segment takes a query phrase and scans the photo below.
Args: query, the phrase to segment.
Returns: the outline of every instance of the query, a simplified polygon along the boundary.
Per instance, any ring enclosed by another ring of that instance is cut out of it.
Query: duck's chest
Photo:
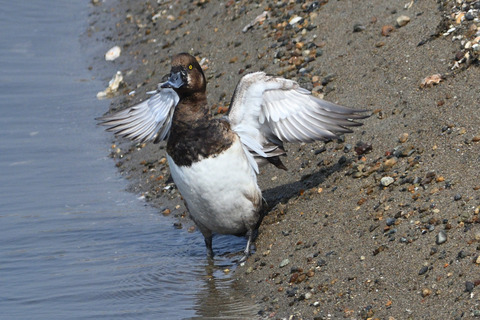
[[[235,133],[231,130],[228,122],[220,119],[210,119],[197,121],[193,123],[173,123],[167,143],[167,152],[177,165],[182,166],[190,166],[194,163],[206,158],[214,157],[230,147],[235,139]]]

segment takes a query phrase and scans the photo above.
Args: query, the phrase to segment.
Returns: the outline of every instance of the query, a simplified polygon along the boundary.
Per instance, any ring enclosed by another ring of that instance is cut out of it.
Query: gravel
[[[244,0],[219,2],[203,0],[188,2],[135,1],[119,0],[113,4],[102,2],[96,6],[89,31],[90,41],[105,44],[91,70],[106,82],[120,69],[124,75],[123,84],[112,101],[111,110],[117,110],[143,100],[169,70],[169,56],[186,50],[202,61],[209,83],[207,88],[212,112],[221,116],[227,109],[236,84],[244,73],[260,70],[296,80],[313,91],[315,95],[343,105],[371,110],[373,115],[351,133],[337,140],[300,145],[287,143],[288,156],[282,160],[289,170],[284,172],[270,166],[262,169],[258,180],[269,208],[256,241],[257,252],[231,274],[245,291],[241,292],[258,303],[259,318],[280,319],[367,319],[422,319],[465,318],[479,310],[476,284],[478,279],[480,190],[478,179],[480,149],[478,107],[479,70],[478,57],[478,12],[480,1],[361,1],[275,1],[253,2]],[[163,144],[135,144],[116,139],[113,147],[107,147],[119,170],[131,183],[129,189],[159,208],[160,219],[168,219],[183,232],[197,232],[169,175]],[[115,61],[104,62],[104,53],[117,44],[123,52]],[[402,14],[411,18],[410,22],[402,27],[394,27]],[[265,19],[252,24],[245,33],[241,31],[266,10]],[[433,82],[420,88],[420,84],[427,78]],[[161,215],[167,207],[170,211],[165,217]]]

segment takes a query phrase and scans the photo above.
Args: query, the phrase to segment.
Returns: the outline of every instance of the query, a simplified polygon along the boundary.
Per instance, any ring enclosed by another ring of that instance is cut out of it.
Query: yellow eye
[[[193,68],[192,64],[191,66],[190,64],[188,67],[189,70],[192,70]]]

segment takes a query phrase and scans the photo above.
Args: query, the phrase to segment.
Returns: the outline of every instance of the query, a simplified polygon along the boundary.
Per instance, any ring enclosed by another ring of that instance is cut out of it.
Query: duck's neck
[[[206,96],[204,93],[196,93],[185,97],[182,97],[175,109],[172,121],[173,121],[172,125],[180,125],[183,123],[191,125],[201,120],[207,120],[211,117],[208,106]]]

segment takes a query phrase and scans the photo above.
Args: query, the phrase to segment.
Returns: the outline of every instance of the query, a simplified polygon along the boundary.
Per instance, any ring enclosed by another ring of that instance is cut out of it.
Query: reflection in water
[[[94,299],[102,301],[114,307],[114,312],[95,314],[95,317],[108,315],[109,318],[124,318],[128,316],[138,317],[143,315],[160,314],[166,319],[254,319],[259,308],[254,302],[248,299],[232,278],[236,264],[230,257],[218,256],[212,261],[206,258],[203,242],[203,237],[198,233],[184,235],[186,239],[180,239],[173,235],[171,247],[167,251],[164,244],[155,245],[147,252],[140,252],[136,255],[121,255],[115,258],[119,260],[117,270],[110,276],[119,280]],[[236,238],[222,237],[218,243],[227,247],[232,246],[242,250],[244,244]],[[170,228],[170,232],[165,229],[165,234],[172,236],[171,231],[180,232]],[[137,261],[144,261],[140,266]],[[225,273],[226,268],[231,271]],[[233,258],[238,260],[238,255]]]
[[[224,270],[232,268],[231,261],[224,265],[217,258],[215,264],[211,261],[205,265],[205,270],[204,285],[198,290],[195,308],[196,314],[192,319],[198,318],[205,319],[253,319],[259,309],[260,308],[246,297],[241,287],[238,287],[238,283],[234,283],[231,277],[225,276]]]

